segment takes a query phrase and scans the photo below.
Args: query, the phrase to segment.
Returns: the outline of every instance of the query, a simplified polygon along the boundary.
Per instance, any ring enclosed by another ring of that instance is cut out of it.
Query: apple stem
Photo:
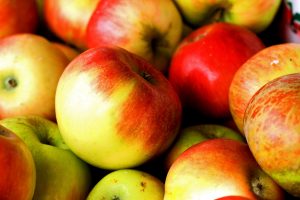
[[[151,83],[153,83],[153,79],[154,80],[152,75],[144,71],[142,71],[140,75],[147,81]]]
[[[10,89],[14,89],[18,84],[15,78],[11,77],[7,77],[5,80],[5,87],[10,90]]]

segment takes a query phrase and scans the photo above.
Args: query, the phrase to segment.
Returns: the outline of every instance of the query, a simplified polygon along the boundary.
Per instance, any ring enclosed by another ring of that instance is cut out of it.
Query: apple
[[[22,34],[16,34],[0,39],[0,79],[2,83],[2,86],[0,90],[0,119],[16,116],[32,114],[39,115],[51,120],[55,120],[55,94],[57,85],[59,78],[67,65],[69,61],[63,53],[52,45],[52,43],[45,38],[41,36],[33,34],[24,33]]]
[[[101,0],[97,6],[88,23],[86,37],[87,35],[87,44],[90,49],[101,45],[116,45],[140,56],[152,63],[156,68],[165,73],[169,65],[169,61],[176,47],[180,41],[183,30],[183,24],[180,14],[172,0],[157,1],[149,0],[140,1],[134,0],[113,0]]]
[[[218,21],[226,22],[238,25],[246,28],[252,31],[257,33],[261,32],[267,28],[272,22],[280,6],[281,0],[238,0],[234,1],[220,0],[217,1],[213,0],[174,0],[183,17],[187,23],[195,27],[200,27],[206,24]]]
[[[36,0],[0,0],[0,14],[1,12],[0,19],[0,38],[19,33],[33,33],[36,31],[38,24],[39,18],[38,14],[38,10],[36,2]]]
[[[236,140],[221,138],[216,138],[199,143],[194,145],[182,153],[175,161],[172,165],[167,174],[165,182],[165,193],[164,200],[175,200],[208,199],[217,199],[226,196],[239,196],[251,199],[263,199],[282,200],[284,196],[284,192],[273,179],[264,172],[257,163],[249,149],[248,145],[242,142]]]
[[[0,125],[0,199],[4,200],[17,199],[28,200],[32,200],[35,188],[36,182],[36,170],[34,161],[31,153],[29,149],[26,145],[16,134],[11,131]]]
[[[111,199],[146,200],[163,200],[164,192],[164,185],[162,181],[149,173],[134,169],[118,169],[120,170],[113,171],[104,176],[92,189],[87,198],[87,200]]]
[[[178,96],[172,86],[164,75],[143,58],[120,47],[114,46],[103,46],[90,49],[80,54],[67,66],[58,83],[55,102],[57,122],[66,143],[75,154],[88,163],[96,167],[107,169],[131,168],[142,164],[165,151],[171,144],[178,133],[181,122],[182,107]]]
[[[235,74],[232,80],[229,90],[229,106],[231,114],[239,130],[243,135],[243,123],[244,113],[246,109],[248,103],[253,95],[265,84],[273,79],[278,77],[282,75],[300,72],[300,44],[290,43],[283,43],[281,44],[273,45],[266,48],[260,51],[245,62],[238,70]]]
[[[252,200],[250,199],[245,197],[239,196],[224,196],[226,197],[222,197],[215,200]]]
[[[183,105],[187,109],[196,110],[199,114],[206,118],[221,119],[231,117],[229,108],[228,95],[230,84],[235,73],[244,62],[253,55],[265,47],[259,37],[252,32],[239,26],[227,23],[220,22],[203,26],[195,30],[182,40],[172,57],[168,77],[170,81],[179,95]]]
[[[69,61],[71,61],[81,53],[80,51],[73,47],[64,43],[56,41],[53,41],[52,44],[61,51],[62,51],[64,55],[68,58]]]
[[[257,91],[250,100],[245,112],[244,119],[244,132],[251,151],[258,163],[266,173],[267,173],[283,188],[289,193],[296,197],[300,197],[300,163],[299,156],[300,148],[299,144],[300,140],[300,97],[300,73],[294,73],[281,76],[270,81]]]
[[[168,151],[166,155],[165,161],[166,169],[169,169],[172,164],[173,164],[177,157],[187,149],[192,146],[196,144],[210,139],[219,138],[225,138],[232,139],[240,141],[245,142],[244,138],[241,134],[237,132],[232,129],[222,125],[216,124],[201,124],[197,125],[194,125],[182,128],[178,134],[177,138]]]
[[[13,132],[20,137],[31,151],[36,167],[36,186],[33,199],[46,200],[54,199],[77,200],[84,200],[90,190],[91,182],[91,176],[89,166],[77,157],[72,152],[64,142],[59,131],[57,124],[39,116],[21,116],[19,117],[13,117],[0,120],[0,124]]]
[[[71,0],[73,1],[65,0],[44,0],[43,5],[44,20],[50,30],[59,38],[65,42],[72,45],[81,50],[87,49],[86,40],[86,28],[91,16],[95,9],[99,0]]]

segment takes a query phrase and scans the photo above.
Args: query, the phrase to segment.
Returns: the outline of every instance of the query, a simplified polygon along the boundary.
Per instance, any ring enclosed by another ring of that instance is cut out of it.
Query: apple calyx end
[[[5,77],[4,84],[4,85],[7,90],[11,90],[17,87],[18,86],[18,82],[17,81],[14,77],[10,76],[6,78]]]

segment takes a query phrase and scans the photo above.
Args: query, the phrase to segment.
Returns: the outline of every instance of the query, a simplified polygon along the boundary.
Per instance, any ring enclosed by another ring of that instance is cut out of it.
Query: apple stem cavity
[[[142,79],[144,79],[148,82],[152,84],[154,83],[154,79],[152,75],[147,72],[143,71],[139,74],[144,78]]]
[[[7,77],[4,81],[5,88],[9,90],[16,88],[18,84],[17,80],[13,77],[9,76],[10,77]]]

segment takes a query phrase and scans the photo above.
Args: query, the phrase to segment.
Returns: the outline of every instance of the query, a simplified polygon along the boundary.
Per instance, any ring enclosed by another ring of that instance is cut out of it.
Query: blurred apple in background
[[[137,166],[162,153],[170,146],[178,133],[181,122],[181,114],[182,110],[179,98],[171,85],[164,75],[144,59],[119,47],[113,46],[104,46],[87,50],[74,59],[67,67],[59,81],[56,94],[56,110],[57,122],[65,141],[75,154],[93,166],[108,169],[128,168]]]
[[[249,102],[245,113],[244,122],[244,132],[251,151],[263,170],[267,173],[283,188],[288,192],[296,197],[300,197],[300,162],[299,158],[300,146],[299,147],[300,139],[300,73],[281,76],[268,82],[259,90],[254,95]]]
[[[247,144],[236,140],[220,138],[216,138],[202,142],[191,147],[184,152],[175,160],[167,174],[165,182],[165,193],[164,200],[180,200],[203,199],[211,200],[227,196],[239,196],[251,199],[263,199],[282,200],[284,196],[283,190],[260,168],[250,151]]]
[[[186,127],[181,130],[180,131],[176,139],[173,143],[171,147],[168,151],[165,159],[166,169],[169,169],[172,164],[180,154],[193,145],[210,139],[219,138],[225,138],[232,139],[240,141],[245,142],[245,140],[243,136],[239,133],[233,130],[222,125],[216,124],[198,124],[200,125],[195,125]]]
[[[36,0],[0,0],[0,38],[18,33],[33,33],[36,31],[38,24],[39,18],[38,13],[38,9],[37,5]]]
[[[244,113],[246,109],[248,103],[253,95],[265,84],[273,79],[278,77],[282,75],[300,72],[300,44],[286,43],[283,44],[273,45],[266,48],[259,52],[255,55],[246,61],[239,69],[234,76],[231,84],[229,90],[229,103],[230,111],[235,122],[239,130],[243,135],[243,123]]]
[[[113,171],[104,176],[92,189],[87,198],[87,200],[114,199],[119,200],[117,199],[128,200],[163,200],[164,192],[164,186],[163,182],[154,176],[148,173],[139,170],[131,169],[122,169]]]
[[[74,46],[81,50],[85,50],[87,48],[86,41],[86,28],[91,16],[95,9],[99,0],[71,0],[73,1],[65,0],[44,0],[43,5],[44,20],[50,30],[59,38],[65,42]]]
[[[3,118],[22,115],[34,114],[42,116],[55,121],[55,94],[58,81],[63,71],[69,62],[65,55],[51,44],[48,40],[41,36],[32,34],[16,34],[4,38],[0,40],[0,79],[3,84],[0,91],[0,118]]]
[[[252,32],[239,26],[227,23],[212,23],[193,31],[192,33],[182,40],[172,57],[169,72],[169,80],[175,88],[180,97],[184,107],[192,110],[196,110],[199,114],[205,117],[217,119],[231,117],[229,108],[228,93],[230,84],[235,73],[244,62],[253,55],[265,47],[259,37]]]
[[[73,47],[71,47],[71,46],[61,42],[53,41],[52,44],[57,48],[64,53],[64,55],[69,59],[67,60],[71,61],[81,53],[81,52]]]
[[[280,6],[281,0],[233,0],[235,1],[221,0],[216,1],[214,0],[176,0],[174,1],[181,13],[186,22],[191,25],[195,27],[199,27],[209,23],[219,21],[226,22],[238,25],[246,28],[257,33],[262,31],[266,29],[272,22]]]
[[[180,15],[172,0],[157,1],[149,0],[140,1],[134,0],[117,0],[113,1],[109,0],[101,0],[98,5],[89,22],[87,29],[87,43],[89,48],[95,47],[101,45],[105,45],[110,44],[119,46],[146,59],[162,72],[166,72],[169,64],[170,57],[181,39],[183,28],[182,20]]]
[[[57,126],[55,123],[44,118],[36,116],[28,116],[24,117],[19,117],[7,118],[0,121],[0,124],[12,131],[21,138],[28,147],[32,153],[36,168],[36,187],[33,199],[46,200],[60,199],[71,200],[84,200],[89,192],[91,184],[91,174],[88,165],[74,155],[64,142]]]
[[[0,200],[12,200],[16,199],[28,200],[32,200],[35,188],[36,182],[36,170],[33,158],[31,153],[29,149],[23,141],[14,133],[4,127],[0,125]]]

